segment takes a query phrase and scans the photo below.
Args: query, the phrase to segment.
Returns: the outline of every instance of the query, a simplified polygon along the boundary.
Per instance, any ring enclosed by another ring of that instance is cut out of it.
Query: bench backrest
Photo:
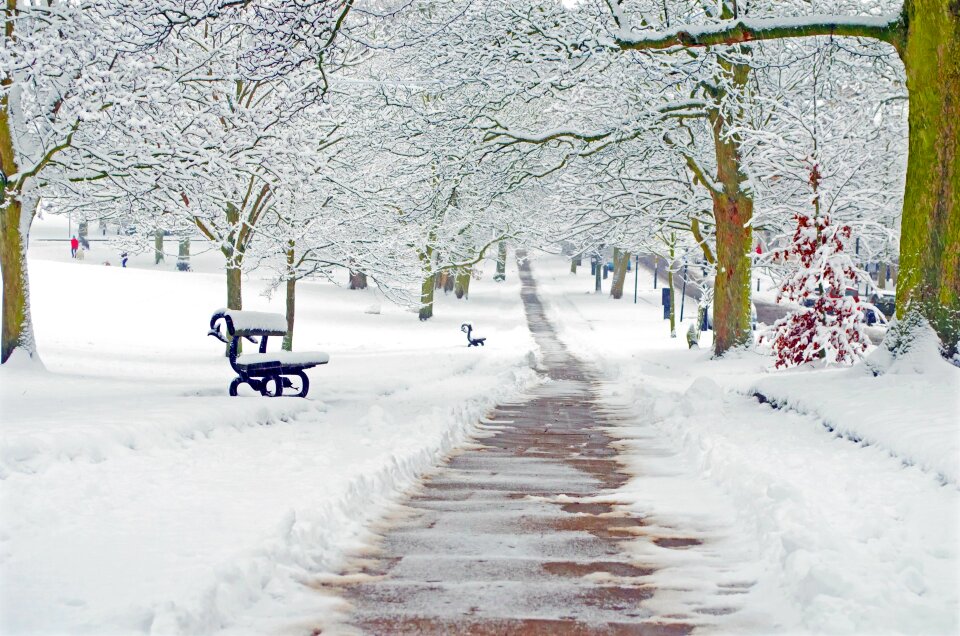
[[[230,337],[256,336],[284,336],[287,332],[287,323],[284,315],[276,313],[219,309],[211,319],[211,330],[215,329],[218,320],[223,319]]]

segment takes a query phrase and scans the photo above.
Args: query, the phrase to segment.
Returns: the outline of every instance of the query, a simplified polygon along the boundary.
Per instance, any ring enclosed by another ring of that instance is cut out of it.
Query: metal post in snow
[[[657,281],[659,265],[659,257],[655,255],[655,264],[654,279],[653,283],[654,289],[657,289]]]
[[[638,287],[639,265],[639,255],[635,255],[635,278],[634,303],[637,304],[638,294]]]
[[[601,270],[602,266],[601,257],[598,253],[597,262],[597,266],[594,273],[595,277],[595,293],[601,293],[602,289],[602,274]]]
[[[684,308],[685,300],[685,288],[687,280],[687,266],[685,263],[683,273],[683,282],[682,287],[681,302],[680,321],[683,321]]]

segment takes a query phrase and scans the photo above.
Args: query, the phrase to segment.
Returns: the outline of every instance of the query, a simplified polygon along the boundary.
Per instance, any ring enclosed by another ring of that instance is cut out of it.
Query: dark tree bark
[[[614,266],[613,279],[611,283],[611,295],[614,299],[618,299],[622,298],[629,263],[632,255],[628,252],[617,249],[614,255]]]
[[[156,230],[154,235],[155,261],[155,265],[164,262],[164,234],[162,230]]]
[[[189,237],[184,237],[179,240],[177,268],[180,271],[190,271],[190,241]]]
[[[349,289],[356,290],[366,289],[368,285],[366,273],[358,272],[351,270],[349,273]]]
[[[457,274],[455,284],[454,292],[458,300],[469,296],[469,289],[472,271],[468,269]]]
[[[493,280],[500,282],[505,280],[505,276],[507,256],[507,246],[505,241],[500,241],[498,245],[498,254],[496,268],[496,273]]]
[[[0,273],[2,273],[3,295],[2,320],[2,347],[0,347],[0,363],[5,363],[9,358],[15,349],[20,349],[32,358],[36,355],[31,326],[30,315],[26,252],[27,238],[21,230],[21,223],[27,219],[21,219],[21,214],[33,214],[23,210],[19,199],[10,199],[0,211]],[[0,183],[0,202],[3,202],[3,189]]]

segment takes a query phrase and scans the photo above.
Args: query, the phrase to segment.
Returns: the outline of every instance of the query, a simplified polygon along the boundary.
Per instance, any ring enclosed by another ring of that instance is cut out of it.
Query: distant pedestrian
[[[126,267],[128,260],[128,256],[127,252],[123,252],[121,255],[121,265],[124,269]]]
[[[77,251],[79,247],[79,242],[77,238],[73,236],[70,241],[71,257],[75,259],[77,255]]]

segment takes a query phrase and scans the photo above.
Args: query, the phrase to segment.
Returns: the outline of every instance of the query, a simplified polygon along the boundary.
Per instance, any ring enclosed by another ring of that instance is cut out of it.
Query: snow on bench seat
[[[244,354],[237,356],[237,366],[247,367],[259,365],[271,365],[304,367],[325,364],[329,363],[329,354],[322,352],[296,352],[281,351],[277,352]]]
[[[276,313],[224,309],[216,311],[230,318],[235,334],[268,332],[272,335],[284,335],[287,331],[287,323],[285,315]]]

